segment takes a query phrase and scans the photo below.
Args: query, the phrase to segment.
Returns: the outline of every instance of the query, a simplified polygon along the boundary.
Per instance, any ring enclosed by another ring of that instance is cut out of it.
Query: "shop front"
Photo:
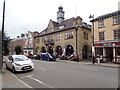
[[[101,58],[102,57],[104,61],[109,62],[115,62],[120,63],[120,42],[104,42],[100,43],[95,43],[94,46],[95,49],[94,52],[95,50],[94,55],[95,58],[99,58],[100,57]]]

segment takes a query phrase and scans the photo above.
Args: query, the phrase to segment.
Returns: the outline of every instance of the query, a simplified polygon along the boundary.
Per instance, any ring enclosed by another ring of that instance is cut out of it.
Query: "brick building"
[[[34,36],[39,34],[37,33],[39,32],[33,32],[27,31],[29,32],[25,34],[21,34],[21,38],[20,36],[16,36],[18,37],[14,39],[9,43],[9,47],[10,55],[13,54],[15,54],[15,47],[19,45],[20,46],[22,47],[22,54],[26,55],[35,53],[33,52],[34,50]]]

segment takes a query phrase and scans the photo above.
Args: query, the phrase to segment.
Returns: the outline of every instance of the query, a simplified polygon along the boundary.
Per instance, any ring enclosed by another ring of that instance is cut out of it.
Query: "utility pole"
[[[4,0],[3,7],[3,13],[2,26],[2,43],[1,42],[0,44],[2,44],[1,47],[2,45],[2,52],[0,53],[2,57],[0,64],[0,73],[2,71],[3,63],[3,48],[4,50],[3,45],[4,33],[4,27],[5,15],[5,0]]]

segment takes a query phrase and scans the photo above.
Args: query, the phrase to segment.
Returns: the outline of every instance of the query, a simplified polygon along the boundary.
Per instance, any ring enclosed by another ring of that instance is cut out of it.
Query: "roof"
[[[58,25],[60,26],[64,26],[64,30],[65,29],[73,27],[73,25],[74,17],[66,20],[65,20],[60,24]]]
[[[90,21],[91,22],[93,22],[101,20],[115,16],[116,16],[120,15],[120,10],[117,11],[103,15],[100,16]]]
[[[57,33],[57,32],[65,31],[65,30],[74,29],[75,27],[73,22],[74,22],[75,18],[73,17],[69,19],[65,20],[59,24],[59,23],[51,20],[52,22],[54,27],[57,27],[58,28],[58,30],[52,31],[52,32],[46,32],[47,31],[47,28],[45,30],[41,31],[41,33],[37,36],[35,37],[44,36],[44,35],[48,35],[48,34]],[[84,22],[82,23],[82,28],[87,28],[88,29],[91,30],[91,25],[88,25],[87,23],[84,23]],[[60,28],[60,26],[63,26],[64,28]],[[60,29],[59,29],[60,28]]]

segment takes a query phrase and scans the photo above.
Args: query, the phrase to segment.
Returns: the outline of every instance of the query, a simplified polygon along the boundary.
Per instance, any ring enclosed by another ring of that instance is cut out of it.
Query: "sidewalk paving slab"
[[[3,67],[2,80],[2,88],[31,88],[31,87],[19,79],[12,73],[11,72],[11,71],[5,69],[5,67]]]

